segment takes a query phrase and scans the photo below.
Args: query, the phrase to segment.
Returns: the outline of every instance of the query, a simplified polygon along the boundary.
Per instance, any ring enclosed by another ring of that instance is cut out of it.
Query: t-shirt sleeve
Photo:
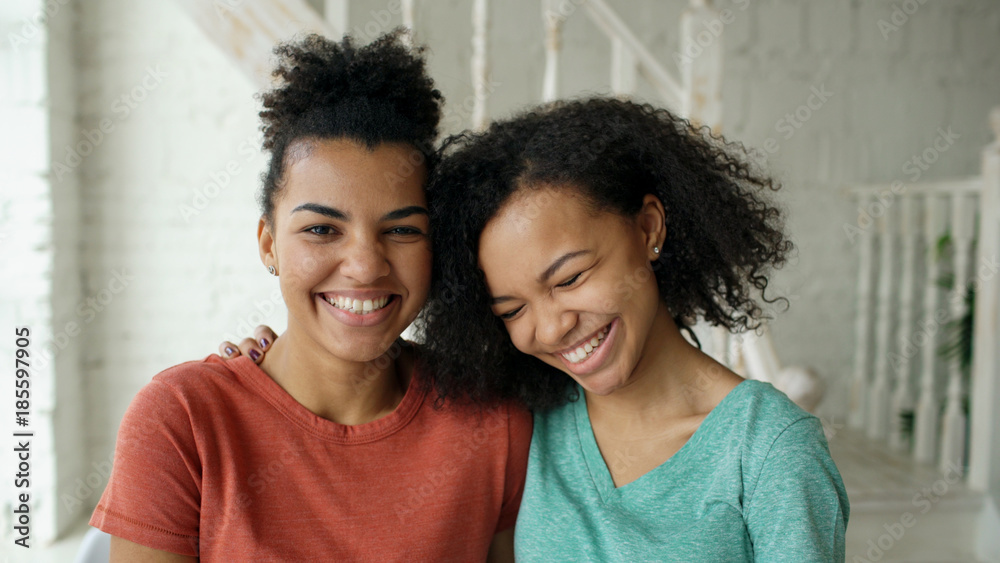
[[[496,530],[497,533],[512,528],[515,524],[523,493],[527,469],[528,455],[532,433],[532,416],[530,411],[509,404],[507,408],[510,415],[508,419],[508,456],[507,460],[503,503],[500,516]]]
[[[849,511],[849,504],[841,477],[830,455],[820,421],[814,417],[806,417],[790,424],[775,440],[766,454],[756,486],[747,501],[746,522],[757,562],[776,561],[816,562],[845,561],[845,534]]]
[[[197,556],[200,513],[201,467],[189,411],[184,402],[168,384],[155,379],[138,393],[127,410],[119,428],[111,477],[89,524],[112,535],[152,548],[184,555]]]

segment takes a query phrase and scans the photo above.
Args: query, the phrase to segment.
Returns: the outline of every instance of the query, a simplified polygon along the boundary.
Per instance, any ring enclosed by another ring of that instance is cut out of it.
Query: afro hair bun
[[[264,215],[270,217],[284,167],[285,153],[290,144],[300,139],[321,139],[344,138],[355,140],[371,148],[381,143],[398,142],[413,145],[429,161],[433,155],[440,120],[443,97],[427,73],[422,47],[410,47],[404,40],[406,29],[398,28],[361,47],[349,35],[337,42],[315,33],[275,46],[276,66],[272,73],[276,80],[276,87],[260,96],[264,108],[259,114],[262,121],[263,148],[271,152],[271,163],[265,177],[261,200]]]

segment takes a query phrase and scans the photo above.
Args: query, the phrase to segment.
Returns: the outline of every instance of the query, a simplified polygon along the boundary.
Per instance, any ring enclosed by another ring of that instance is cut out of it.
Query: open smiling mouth
[[[370,315],[383,309],[391,303],[395,299],[396,295],[386,295],[378,298],[361,300],[342,296],[330,295],[324,295],[323,298],[335,308],[357,315]]]
[[[560,354],[566,361],[572,364],[579,364],[595,353],[602,345],[609,331],[611,324],[609,323],[596,334],[579,346],[568,352],[564,352]]]

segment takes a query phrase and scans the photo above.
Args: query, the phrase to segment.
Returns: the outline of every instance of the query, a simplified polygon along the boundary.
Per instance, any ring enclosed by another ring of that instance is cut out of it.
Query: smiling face
[[[515,348],[567,373],[589,392],[605,395],[628,384],[648,347],[664,341],[666,335],[662,321],[667,306],[660,297],[650,263],[658,257],[653,248],[662,246],[665,231],[663,207],[655,197],[648,195],[638,216],[630,219],[613,212],[595,210],[575,188],[524,189],[514,194],[482,231],[479,247],[479,259],[493,303],[493,313],[503,319]]]
[[[288,334],[313,340],[333,356],[349,361],[368,362],[384,353],[416,316],[426,299],[430,284],[431,252],[424,186],[426,174],[423,164],[415,166],[410,162],[417,150],[405,144],[381,144],[371,151],[353,141],[340,139],[302,142],[288,149],[290,159],[270,224],[262,219],[259,231],[261,259],[278,270],[281,290],[289,313]]]

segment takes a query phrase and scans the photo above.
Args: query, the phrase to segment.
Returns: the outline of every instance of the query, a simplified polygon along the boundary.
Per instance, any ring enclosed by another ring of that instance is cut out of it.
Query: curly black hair
[[[663,109],[616,99],[592,98],[543,106],[490,126],[485,132],[454,135],[443,143],[441,159],[431,176],[428,189],[433,234],[434,286],[417,326],[425,341],[424,359],[434,377],[439,397],[485,404],[514,399],[535,410],[558,406],[573,396],[573,380],[559,370],[515,349],[501,320],[493,314],[483,274],[478,265],[479,238],[485,226],[517,191],[558,185],[578,189],[596,210],[609,210],[625,217],[636,217],[646,194],[658,196],[666,211],[666,238],[663,250],[653,267],[661,297],[680,328],[689,327],[699,318],[735,331],[756,329],[765,316],[755,297],[773,303],[764,294],[771,269],[783,265],[793,245],[783,231],[783,215],[767,196],[780,185],[751,166],[748,151],[740,144],[727,142]]]
[[[352,139],[373,150],[380,143],[395,142],[408,143],[417,149],[428,168],[432,166],[443,98],[427,73],[422,48],[410,48],[404,41],[405,29],[398,28],[363,46],[357,46],[351,36],[344,36],[339,43],[315,34],[276,46],[277,65],[272,73],[280,85],[261,95],[263,109],[260,113],[264,137],[263,148],[271,152],[269,167],[263,176],[263,185],[259,198],[262,214],[271,222],[276,196],[281,188],[288,149],[296,142],[305,139]]]

